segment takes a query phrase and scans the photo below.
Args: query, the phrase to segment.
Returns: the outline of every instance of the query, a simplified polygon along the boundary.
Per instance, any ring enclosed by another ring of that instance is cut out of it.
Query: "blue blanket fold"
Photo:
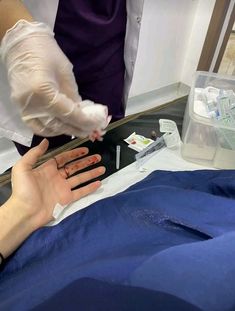
[[[43,228],[35,232],[9,259],[4,270],[0,273],[0,310],[28,310],[39,305],[52,297],[77,280],[87,278],[112,284],[144,287],[150,290],[164,292],[202,309],[208,306],[209,310],[227,310],[214,308],[216,301],[211,298],[214,294],[219,296],[219,291],[216,286],[208,287],[215,275],[221,283],[227,282],[220,300],[226,302],[226,308],[235,305],[235,296],[231,297],[231,292],[235,292],[235,283],[231,279],[228,283],[227,274],[232,274],[235,269],[235,260],[228,260],[229,254],[233,255],[233,244],[226,243],[235,230],[235,171],[216,171],[205,170],[190,172],[176,172],[158,171],[154,172],[142,181],[132,186],[125,191],[112,197],[102,200],[72,215],[56,226]],[[206,275],[208,272],[208,282],[206,283],[195,275],[195,283],[188,283],[187,275],[194,279],[194,272],[199,272],[200,265]],[[192,286],[189,291],[195,295],[184,295],[184,288]],[[161,280],[161,286],[150,277],[152,271],[157,280]],[[223,244],[226,250],[224,258],[215,254],[223,252]],[[180,262],[181,254],[178,248],[183,251],[185,261]],[[160,261],[163,267],[154,264],[155,259]],[[178,273],[177,282],[172,281],[172,277]],[[156,273],[160,271],[165,271],[164,276]],[[205,295],[197,295],[203,289]],[[184,275],[184,270],[186,266],[189,271]],[[167,266],[163,262],[169,262],[169,273]],[[215,265],[210,264],[213,256]],[[221,243],[219,239],[224,239],[225,243]],[[203,263],[196,260],[202,258]],[[182,263],[187,262],[188,266]]]
[[[211,310],[215,311],[226,310],[235,310],[231,308],[235,305],[235,265],[234,261],[235,255],[235,232],[231,232],[211,240],[172,247],[153,256],[145,262],[132,273],[128,282],[128,286],[139,286],[144,288],[162,292],[172,295],[199,307],[204,310]]]

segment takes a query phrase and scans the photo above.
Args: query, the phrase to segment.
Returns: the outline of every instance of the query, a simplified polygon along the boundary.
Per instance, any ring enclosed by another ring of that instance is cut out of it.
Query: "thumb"
[[[20,164],[24,166],[25,168],[30,169],[35,165],[37,161],[46,151],[48,149],[49,143],[47,139],[43,139],[41,143],[37,146],[28,151],[22,158],[20,161]]]

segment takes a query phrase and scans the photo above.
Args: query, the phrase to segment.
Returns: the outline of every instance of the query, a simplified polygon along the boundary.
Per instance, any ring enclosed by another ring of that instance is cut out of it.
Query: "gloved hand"
[[[93,139],[102,137],[103,129],[109,124],[108,111],[106,106],[94,103],[90,101],[82,101],[78,92],[78,88],[74,77],[72,65],[59,47],[54,38],[53,33],[47,25],[42,23],[20,20],[14,27],[7,31],[1,43],[1,49],[2,59],[6,66],[8,73],[8,77],[11,88],[11,98],[13,102],[19,105],[22,119],[36,134],[49,137],[64,134],[77,136],[83,138],[89,136]]]

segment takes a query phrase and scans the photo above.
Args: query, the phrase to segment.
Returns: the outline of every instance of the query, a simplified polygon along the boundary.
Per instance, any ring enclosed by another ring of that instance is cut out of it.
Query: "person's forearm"
[[[20,245],[35,229],[31,225],[30,217],[22,212],[22,209],[14,199],[10,198],[4,205],[0,207],[0,252],[5,258],[9,256],[13,251],[17,249]]]
[[[14,26],[18,20],[23,19],[29,21],[33,21],[33,18],[30,13],[24,5],[20,0],[0,0],[0,41],[1,41],[7,30]]]

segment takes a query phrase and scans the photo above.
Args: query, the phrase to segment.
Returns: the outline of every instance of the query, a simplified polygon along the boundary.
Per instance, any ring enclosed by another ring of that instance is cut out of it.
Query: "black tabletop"
[[[117,171],[116,166],[116,146],[120,144],[121,148],[120,169],[121,169],[135,161],[135,155],[137,152],[129,148],[124,139],[134,132],[140,135],[150,138],[152,131],[155,131],[158,137],[162,135],[159,130],[159,119],[169,119],[175,121],[178,127],[179,132],[181,135],[184,112],[187,101],[187,97],[183,97],[170,103],[139,114],[135,119],[131,120],[124,118],[122,124],[107,132],[102,142],[97,141],[93,143],[90,141],[85,142],[80,146],[85,146],[89,148],[91,154],[99,153],[102,157],[102,161],[98,164],[106,166],[106,172],[100,179],[104,179]],[[2,204],[9,198],[11,191],[11,185],[8,183],[0,188],[0,204]]]
[[[105,178],[112,174],[116,172],[116,146],[119,145],[121,146],[121,150],[120,169],[130,164],[135,161],[135,155],[137,152],[129,148],[127,143],[123,140],[134,132],[137,134],[142,135],[148,138],[151,138],[151,132],[155,131],[158,137],[163,135],[159,130],[159,119],[169,119],[175,121],[178,127],[179,132],[181,135],[184,112],[187,101],[186,96],[162,108],[158,108],[154,109],[149,112],[145,112],[135,119],[122,124],[114,129],[109,131],[104,137],[104,140],[101,142],[87,142],[82,145],[88,147],[91,153],[99,153],[102,157],[102,163],[106,168],[106,174],[101,178]]]

